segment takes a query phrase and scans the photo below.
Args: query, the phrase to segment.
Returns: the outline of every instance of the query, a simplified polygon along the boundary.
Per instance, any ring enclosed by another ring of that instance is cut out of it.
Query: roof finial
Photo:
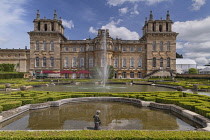
[[[170,17],[169,10],[167,11],[166,20],[170,20]]]
[[[40,19],[40,15],[39,10],[37,10],[37,14],[36,19]]]
[[[145,25],[147,22],[147,17],[145,17]]]
[[[153,15],[151,10],[150,13],[150,20],[153,20]]]
[[[54,19],[57,19],[57,14],[55,9],[54,12]]]

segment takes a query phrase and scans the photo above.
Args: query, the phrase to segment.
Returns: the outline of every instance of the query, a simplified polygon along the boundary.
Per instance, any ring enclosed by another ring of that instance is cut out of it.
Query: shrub
[[[3,108],[4,112],[6,110],[8,110],[18,107],[22,105],[22,101],[7,101],[9,102],[2,103],[0,104]]]
[[[0,106],[0,114],[2,112],[3,108],[4,107]]]

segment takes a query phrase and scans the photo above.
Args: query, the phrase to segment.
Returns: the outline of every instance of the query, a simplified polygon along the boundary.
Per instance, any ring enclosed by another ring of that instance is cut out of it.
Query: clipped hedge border
[[[1,131],[0,134],[0,139],[8,140],[12,139],[17,140],[54,140],[52,139],[61,140],[112,140],[168,140],[166,139],[175,140],[209,140],[210,136],[210,132],[200,131],[141,131],[135,130],[107,131],[101,130],[97,131],[87,130],[84,130],[80,131]]]

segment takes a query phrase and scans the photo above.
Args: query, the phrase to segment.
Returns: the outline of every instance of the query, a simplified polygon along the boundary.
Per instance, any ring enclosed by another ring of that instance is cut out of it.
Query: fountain
[[[106,83],[108,79],[109,73],[109,68],[107,58],[107,46],[106,42],[107,38],[106,38],[108,30],[102,30],[102,36],[101,47],[102,51],[101,58],[101,68],[97,67],[96,70],[98,74],[99,77],[97,77],[101,80],[100,84],[104,87],[106,87]]]

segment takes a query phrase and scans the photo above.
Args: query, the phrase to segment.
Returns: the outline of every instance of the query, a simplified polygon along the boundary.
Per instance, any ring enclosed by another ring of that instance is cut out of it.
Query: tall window
[[[138,47],[137,50],[139,52],[143,51],[142,50],[142,47]]]
[[[93,51],[93,46],[89,46],[89,51]]]
[[[39,51],[39,42],[37,40],[36,45],[36,46],[35,50],[38,51]]]
[[[163,42],[161,40],[160,45],[160,51],[163,51]]]
[[[134,58],[130,58],[130,67],[133,68],[134,66]]]
[[[126,72],[123,72],[122,74],[122,78],[126,78],[126,74],[127,76]]]
[[[46,41],[44,41],[43,44],[43,50],[46,51],[47,49],[46,45]]]
[[[114,60],[114,68],[117,68],[118,66],[118,58],[115,57]]]
[[[122,67],[124,67],[125,69],[126,65],[126,58],[123,58],[122,63]]]
[[[130,72],[130,78],[134,78],[134,72]]]
[[[81,53],[82,52],[84,52],[84,47],[82,45],[80,48]]]
[[[153,61],[153,67],[156,67],[156,58],[154,56]]]
[[[50,57],[50,67],[54,67],[54,58],[52,57]]]
[[[93,67],[93,58],[89,58],[89,67]]]
[[[138,67],[142,67],[142,59],[140,58],[138,58]]]
[[[160,61],[160,67],[163,67],[163,58],[161,56]]]
[[[69,67],[68,62],[68,57],[65,57],[64,62],[64,67],[67,68]]]
[[[134,52],[134,47],[132,45],[130,48],[130,52]]]
[[[76,52],[76,47],[73,47],[73,52]]]
[[[118,46],[114,46],[114,51],[118,51]]]
[[[162,25],[159,25],[159,31],[162,32]]]
[[[72,62],[72,66],[75,67],[76,67],[77,64],[76,63],[77,59],[76,61],[76,57],[73,57]]]
[[[154,40],[153,45],[153,46],[152,50],[155,51],[156,51],[156,42]]]
[[[126,47],[124,45],[123,47],[123,51],[125,52],[126,51]]]
[[[54,51],[54,42],[52,40],[50,43],[50,51]]]
[[[84,58],[80,58],[80,67],[84,67]]]
[[[39,67],[39,57],[36,57],[35,60],[35,67]]]
[[[138,72],[137,75],[138,78],[142,78],[142,73],[140,72]]]
[[[167,51],[168,51],[172,50],[170,48],[170,42],[168,40],[167,45]]]
[[[65,49],[66,53],[68,51],[68,47],[66,45]]]
[[[167,58],[167,67],[170,67],[170,58]]]
[[[47,24],[44,24],[44,30],[47,31]]]
[[[46,67],[46,57],[43,57],[43,67]]]

